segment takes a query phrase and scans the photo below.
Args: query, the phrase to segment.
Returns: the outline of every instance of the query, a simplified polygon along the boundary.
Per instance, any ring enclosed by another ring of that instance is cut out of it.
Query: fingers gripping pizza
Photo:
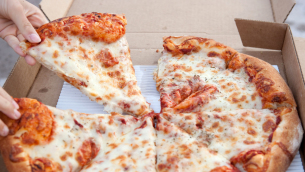
[[[151,115],[146,115],[139,119],[132,116],[122,115],[114,113],[110,115],[104,114],[90,114],[78,113],[71,110],[64,111],[44,105],[35,100],[26,98],[15,99],[19,105],[22,116],[19,120],[5,120],[10,130],[10,134],[6,138],[1,140],[0,148],[8,170],[16,172],[18,171],[27,172],[57,172],[64,171],[71,172],[83,170],[84,171],[113,171],[114,168],[120,171],[147,171],[153,171],[155,167],[155,148],[154,144],[155,136]]]
[[[28,54],[32,56],[39,62],[49,69],[57,73],[60,77],[80,90],[92,100],[104,105],[104,110],[109,113],[114,112],[121,113],[125,112],[130,114],[141,115],[148,113],[151,109],[143,96],[138,86],[130,56],[130,51],[125,36],[125,30],[126,20],[124,16],[114,14],[89,13],[80,15],[64,18],[53,21],[40,27],[37,31],[41,38],[41,42],[37,44],[26,41],[21,44],[22,49]]]

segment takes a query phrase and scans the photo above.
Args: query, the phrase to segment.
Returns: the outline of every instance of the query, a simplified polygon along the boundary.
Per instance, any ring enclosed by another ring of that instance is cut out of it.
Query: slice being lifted
[[[283,106],[294,107],[295,103],[291,91],[279,74],[270,64],[256,58],[247,55],[241,54],[229,47],[210,39],[186,36],[180,37],[168,37],[164,39],[164,49],[162,57],[158,60],[158,67],[154,74],[154,78],[157,83],[157,89],[161,95],[161,107],[163,111],[178,113],[209,111],[224,111],[240,109],[254,109],[275,108]]]
[[[21,44],[22,49],[28,54],[32,56],[46,67],[55,72],[63,79],[77,88],[91,99],[104,106],[104,110],[109,113],[114,112],[121,113],[125,112],[136,115],[142,115],[151,111],[149,105],[142,95],[137,83],[130,56],[130,52],[127,41],[124,35],[126,22],[125,16],[112,14],[90,13],[59,19],[44,25],[40,27],[37,31],[42,40],[40,44],[34,44],[26,41]]]
[[[120,169],[128,168],[129,171],[142,171],[146,168],[154,169],[155,163],[155,147],[154,149],[155,132],[152,126],[152,120],[151,115],[146,115],[138,119],[132,116],[113,113],[112,115],[104,114],[89,114],[79,113],[69,110],[65,111],[50,107],[48,107],[33,99],[21,98],[23,99],[15,99],[20,108],[21,118],[18,120],[9,119],[3,115],[1,118],[8,126],[10,130],[9,135],[0,141],[0,149],[8,171],[38,172],[42,171],[51,172],[76,172],[88,167],[88,163],[94,168],[94,163],[102,165],[105,167],[113,165]],[[123,156],[122,147],[130,149],[133,148],[134,152],[130,151],[131,156]],[[100,163],[98,157],[106,157],[111,156],[108,162]],[[130,165],[135,160],[142,163]],[[108,156],[108,151],[112,152]]]

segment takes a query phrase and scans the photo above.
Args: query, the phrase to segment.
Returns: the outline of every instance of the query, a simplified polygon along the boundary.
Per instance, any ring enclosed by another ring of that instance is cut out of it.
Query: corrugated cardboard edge
[[[19,57],[19,58],[15,64],[3,87],[6,92],[12,96],[17,98],[20,97],[26,97],[34,81],[41,66],[41,64],[37,63],[33,66],[26,64],[25,60],[23,57]]]
[[[283,45],[285,37],[286,30],[288,26],[288,24],[270,22],[258,21],[254,20],[240,19],[236,18],[235,21],[237,28],[243,44],[243,46],[248,47],[262,48],[267,49],[278,50],[282,50]]]
[[[301,61],[299,57],[305,57],[303,56],[299,56],[299,52],[297,50],[293,36],[290,28],[288,25],[287,29],[283,47],[282,51],[283,55],[283,59],[285,66],[286,71],[285,71],[287,76],[294,76],[288,78],[288,83],[293,93],[293,94],[298,106],[297,109],[304,128],[305,122],[305,104],[304,100],[305,92],[305,86],[304,73],[302,69],[302,66],[304,67],[304,64],[302,65],[302,59]],[[305,143],[303,139],[301,146],[300,147],[300,153],[302,158],[303,167],[305,167],[304,161],[305,149]],[[290,57],[294,56],[294,58]]]
[[[285,21],[289,15],[294,6],[295,6],[296,2],[295,0],[270,0],[273,13],[274,21],[280,23],[284,23]]]
[[[49,1],[51,0],[42,0],[40,4],[40,7],[41,9],[50,21],[60,18],[65,17],[69,10],[74,0],[55,0]],[[55,4],[57,5],[54,5]]]
[[[240,19],[235,19],[236,25],[238,28],[243,45],[249,47],[265,48],[278,50],[282,50],[282,55],[283,61],[285,65],[285,73],[287,77],[287,83],[292,91],[298,106],[298,113],[304,128],[305,120],[305,104],[304,100],[305,92],[305,82],[302,70],[302,61],[300,61],[291,30],[288,24],[277,23],[257,21]],[[304,165],[305,145],[303,141],[300,150],[302,159],[303,167]],[[299,41],[303,46],[304,40]],[[256,36],[260,34],[262,36]]]

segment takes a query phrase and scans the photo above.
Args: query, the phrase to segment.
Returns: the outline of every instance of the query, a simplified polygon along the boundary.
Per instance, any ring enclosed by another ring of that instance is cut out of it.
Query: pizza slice
[[[9,171],[38,171],[46,171],[53,172],[57,171],[68,172],[78,171],[82,169],[91,162],[96,157],[106,150],[105,145],[115,143],[120,145],[119,140],[135,130],[144,123],[148,123],[151,119],[149,115],[139,119],[129,115],[111,114],[90,114],[78,113],[71,110],[61,110],[51,107],[46,106],[33,99],[23,98],[14,100],[19,104],[19,110],[22,115],[19,120],[8,119],[3,115],[1,117],[9,128],[10,132],[8,136],[1,139],[0,148],[6,166]],[[133,158],[140,158],[140,155],[134,154]],[[151,136],[154,132],[147,129],[144,132],[152,132]],[[153,154],[153,149],[149,153]],[[129,143],[132,141],[129,138]]]
[[[275,108],[283,106],[286,107],[295,107],[296,105],[290,89],[275,69],[269,64],[253,57],[239,53],[233,49],[222,44],[209,39],[187,36],[180,37],[168,37],[164,39],[164,50],[162,55],[158,62],[158,67],[154,74],[158,90],[161,96],[161,106],[162,112],[185,113],[207,111],[226,111],[240,109],[256,109]],[[203,99],[202,96],[193,96],[203,91],[207,87],[214,89],[206,92]]]
[[[156,167],[157,171],[161,172],[180,171],[186,171],[219,172],[235,172],[240,171],[230,164],[229,160],[221,156],[216,152],[209,150],[205,145],[198,142],[195,138],[191,136],[181,129],[163,118],[162,116],[158,115],[157,118],[156,130],[157,136],[156,142],[157,152],[157,162]]]
[[[228,47],[209,39],[203,38],[182,36],[184,37],[170,37],[164,38],[164,50],[162,55],[158,61],[158,67],[154,73],[154,78],[157,85],[157,89],[160,93],[161,99],[161,108],[171,108],[176,106],[191,95],[197,94],[203,90],[207,80],[208,80],[219,72],[226,69],[226,65],[231,57],[236,51]],[[203,73],[205,77],[202,77]]]
[[[39,62],[49,69],[57,73],[57,75],[78,89],[92,100],[100,104],[104,105],[104,110],[109,113],[113,112],[122,113],[124,112],[138,116],[149,113],[151,109],[143,96],[138,86],[130,56],[130,52],[127,41],[125,37],[125,29],[126,21],[125,16],[113,14],[102,13],[86,13],[79,15],[73,16],[55,20],[38,28],[37,32],[40,36],[42,41],[39,43],[22,42],[21,45],[23,51],[32,56]]]
[[[82,172],[89,171],[87,172],[96,171],[101,171],[105,172],[110,171],[128,171],[151,172],[155,171],[156,158],[155,141],[156,137],[155,132],[153,125],[152,119],[148,114],[146,117],[142,117],[143,120],[140,121],[139,125],[130,132],[126,134],[114,141],[104,141],[103,149],[88,165],[83,168]]]
[[[298,115],[295,109],[289,108],[281,108],[276,110],[262,109],[264,110],[244,109],[232,111],[216,112],[184,113],[176,114],[167,113],[163,113],[164,118],[178,126],[211,150],[228,159],[241,170],[252,171],[258,171],[269,168],[280,169],[282,168],[287,169],[294,156],[298,150],[302,139],[303,131]],[[275,167],[276,158],[281,161],[285,161],[285,163],[278,167],[278,166]]]

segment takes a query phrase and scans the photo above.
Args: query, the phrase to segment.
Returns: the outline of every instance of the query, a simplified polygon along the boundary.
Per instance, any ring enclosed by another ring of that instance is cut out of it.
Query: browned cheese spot
[[[254,136],[258,134],[257,133],[253,128],[248,128],[247,133]]]
[[[56,49],[53,53],[52,59],[53,58],[57,58],[59,55],[59,53]]]

